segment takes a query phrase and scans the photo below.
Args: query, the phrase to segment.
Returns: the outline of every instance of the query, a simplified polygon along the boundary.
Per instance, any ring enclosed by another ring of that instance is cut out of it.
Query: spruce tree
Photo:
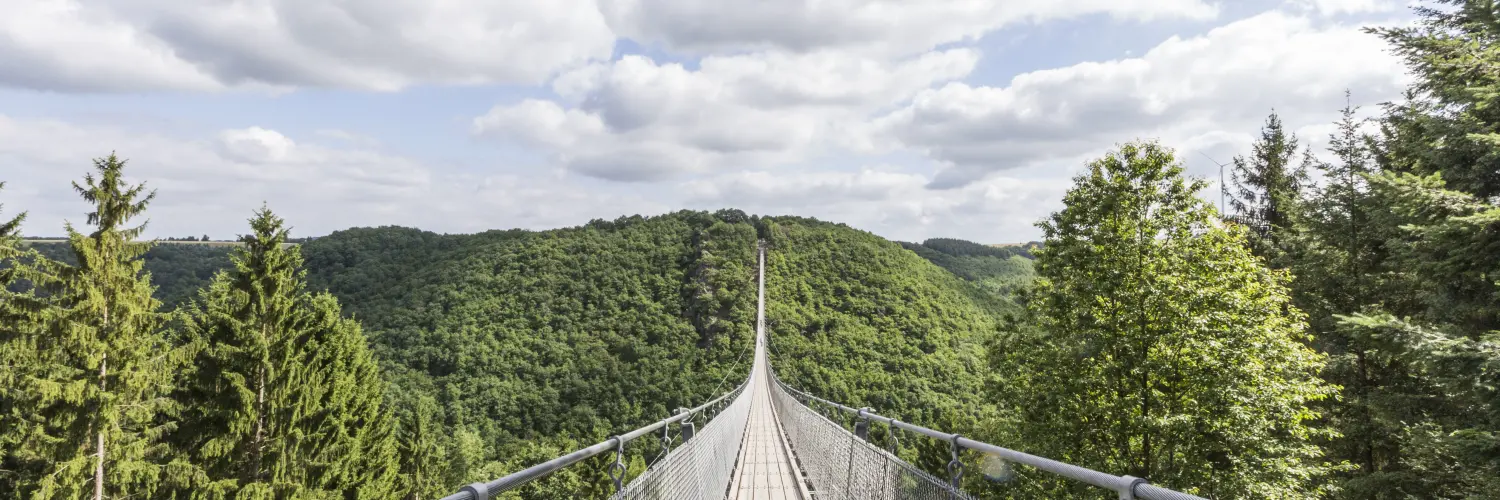
[[[17,234],[26,214],[23,212],[0,224],[0,491],[14,491],[19,489],[16,471],[19,465],[14,459],[11,451],[16,449],[24,442],[19,431],[25,419],[15,411],[15,402],[19,394],[15,393],[19,386],[18,377],[25,366],[21,363],[29,350],[22,344],[23,334],[31,322],[22,305],[33,298],[13,290],[19,279],[17,267],[21,254],[16,247]],[[5,186],[0,181],[0,190]]]
[[[1307,168],[1316,163],[1309,150],[1299,152],[1297,137],[1287,134],[1278,115],[1272,112],[1261,132],[1261,138],[1254,143],[1251,157],[1238,156],[1233,159],[1231,181],[1234,186],[1229,203],[1235,215],[1229,219],[1249,227],[1251,249],[1257,255],[1267,259],[1275,267],[1281,268],[1283,255],[1292,235],[1302,189],[1307,182]]]
[[[400,406],[398,436],[399,464],[399,487],[401,500],[429,500],[442,497],[449,493],[444,478],[446,463],[444,437],[441,433],[441,411],[436,400],[429,395],[407,397]]]
[[[219,273],[190,309],[186,336],[201,346],[194,364],[197,369],[178,397],[199,410],[176,438],[185,449],[193,450],[209,481],[205,488],[214,495],[260,498],[336,495],[360,498],[391,498],[396,464],[392,422],[382,408],[382,380],[357,323],[342,317],[336,300],[327,294],[311,295],[307,291],[299,249],[285,245],[288,232],[281,219],[263,207],[250,222],[253,233],[239,239],[244,244],[233,256],[234,269]]]
[[[1333,391],[1315,377],[1323,358],[1302,344],[1307,340],[1301,314],[1289,304],[1286,273],[1268,270],[1244,248],[1245,228],[1221,224],[1213,207],[1196,195],[1205,182],[1185,179],[1173,154],[1154,143],[1131,143],[1091,164],[1065,196],[1066,207],[1039,224],[1047,237],[1037,261],[1038,280],[1028,297],[1026,313],[1010,323],[991,351],[996,379],[994,398],[1011,419],[998,431],[1018,449],[1100,470],[1146,478],[1152,482],[1213,498],[1309,498],[1320,494],[1317,478],[1329,472],[1313,439],[1323,433],[1308,424],[1315,416],[1308,405]],[[1018,491],[1033,488],[1044,497],[1097,495],[1099,491],[1059,477],[1035,474]]]
[[[31,498],[151,497],[164,477],[171,451],[160,440],[172,427],[173,402],[167,397],[181,351],[166,344],[160,332],[165,320],[139,258],[151,245],[135,241],[145,226],[128,227],[129,222],[142,214],[155,194],[146,192],[144,184],[130,185],[123,179],[124,160],[112,155],[94,161],[96,172],[87,175],[83,184],[73,183],[75,190],[96,208],[87,217],[94,230],[84,235],[68,224],[69,245],[79,265],[66,266],[40,258],[22,260],[17,267],[45,298],[30,316],[35,325],[9,341],[8,355],[19,355],[11,412],[22,417],[16,428],[5,430],[20,442],[8,453],[7,464],[16,466],[14,486],[18,495]]]
[[[1493,69],[1500,66],[1500,8],[1494,0],[1429,0],[1414,9],[1419,21],[1406,26],[1367,28],[1391,44],[1395,53],[1404,59],[1415,81],[1402,101],[1388,105],[1382,125],[1386,136],[1384,143],[1389,155],[1381,160],[1389,171],[1422,175],[1441,173],[1450,188],[1484,198],[1500,196],[1500,73]]]
[[[18,236],[20,227],[27,214],[23,212],[6,221],[0,218],[0,245],[8,245],[13,243],[13,239]],[[6,182],[0,182],[0,191],[3,191]],[[0,204],[0,209],[3,209],[4,204]],[[0,214],[4,214],[1,210]]]

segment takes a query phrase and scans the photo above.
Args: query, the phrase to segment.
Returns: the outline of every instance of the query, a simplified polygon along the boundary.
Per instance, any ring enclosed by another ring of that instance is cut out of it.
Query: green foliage
[[[1215,498],[1307,498],[1319,495],[1317,479],[1328,471],[1312,439],[1323,433],[1308,424],[1316,416],[1308,406],[1334,390],[1315,377],[1324,360],[1301,343],[1306,337],[1300,313],[1290,305],[1285,274],[1267,270],[1245,248],[1245,231],[1239,226],[1222,227],[1213,208],[1196,195],[1204,182],[1186,180],[1171,153],[1154,143],[1131,143],[1091,164],[1065,197],[1066,208],[1039,224],[1048,239],[1037,263],[1039,278],[1029,299],[1028,315],[1009,324],[993,347],[993,396],[1006,417],[994,434],[1020,449],[1099,470],[1149,478],[1155,483]],[[1016,493],[1077,497],[1110,493],[1045,474],[1028,474]]]
[[[1030,284],[1035,275],[1032,264],[1030,250],[1038,248],[1034,245],[1007,247],[992,247],[962,240],[950,239],[929,239],[920,244],[915,243],[899,242],[901,246],[934,264],[962,278],[982,293],[977,298],[991,310],[999,314],[1016,312],[1020,308],[1015,302],[1016,295]]]
[[[11,240],[18,236],[19,229],[26,216],[24,212],[13,217],[9,220],[0,219],[0,244],[9,244],[13,243]],[[5,183],[0,181],[0,190],[3,190]],[[0,209],[3,209],[4,204],[0,204]]]
[[[177,399],[195,408],[175,438],[206,474],[206,484],[193,484],[193,491],[209,498],[278,498],[297,497],[394,498],[395,443],[390,415],[382,409],[382,379],[357,323],[341,317],[337,300],[326,294],[306,293],[299,249],[283,246],[288,235],[281,219],[263,208],[250,223],[254,233],[240,239],[245,244],[232,255],[233,270],[219,274],[189,310],[185,338],[198,347],[193,371],[185,375]]]
[[[367,328],[374,348],[396,387],[391,392],[396,408],[419,408],[422,395],[434,397],[442,414],[428,414],[438,427],[430,433],[448,450],[440,490],[450,493],[469,481],[488,480],[536,463],[518,463],[514,457],[566,439],[582,447],[667,416],[678,407],[691,406],[729,389],[745,376],[753,337],[755,229],[742,214],[683,212],[652,218],[635,217],[546,232],[498,231],[472,235],[441,235],[400,228],[360,229],[338,232],[305,244],[311,287],[330,289]],[[608,480],[600,472],[581,479],[592,488]],[[419,425],[414,419],[402,421],[403,430]]]
[[[1361,296],[1376,296],[1352,308],[1330,308],[1332,328],[1324,337],[1332,358],[1326,377],[1345,386],[1343,402],[1333,408],[1334,422],[1344,430],[1345,438],[1334,442],[1333,450],[1361,467],[1344,483],[1348,498],[1463,498],[1494,490],[1495,454],[1474,450],[1499,449],[1494,438],[1500,428],[1493,412],[1494,367],[1500,360],[1492,339],[1498,310],[1496,284],[1487,277],[1497,272],[1495,228],[1500,227],[1500,209],[1467,194],[1448,190],[1438,175],[1420,176],[1408,173],[1385,172],[1367,177],[1370,212],[1370,233],[1382,237],[1374,258],[1347,282]],[[1324,274],[1317,268],[1304,275],[1315,280]],[[1326,293],[1336,301],[1342,295]]]
[[[1346,488],[1349,498],[1485,498],[1500,489],[1500,393],[1500,335],[1491,334],[1479,339],[1456,336],[1395,318],[1389,314],[1339,316],[1345,336],[1352,338],[1366,356],[1361,360],[1381,383],[1355,404],[1369,412],[1377,430],[1390,433],[1383,446],[1375,449],[1376,467],[1347,481]]]
[[[448,470],[445,466],[447,449],[441,431],[441,409],[433,397],[424,394],[401,399],[402,404],[397,410],[396,420],[399,424],[397,435],[399,470],[397,479],[399,498],[403,500],[419,500],[439,498],[451,492],[448,487],[449,483],[443,475]]]
[[[1255,254],[1264,258],[1276,268],[1284,268],[1289,239],[1293,239],[1303,188],[1309,182],[1307,170],[1317,164],[1309,149],[1302,150],[1300,164],[1295,163],[1298,152],[1298,140],[1286,133],[1279,117],[1273,112],[1267,119],[1260,138],[1254,143],[1251,157],[1236,156],[1233,161],[1231,181],[1235,187],[1229,205],[1236,214],[1228,219],[1249,227],[1249,246]]]
[[[1308,313],[1310,329],[1315,337],[1311,344],[1329,357],[1321,377],[1340,388],[1340,396],[1319,402],[1318,407],[1328,425],[1340,434],[1324,442],[1330,460],[1352,463],[1357,469],[1340,471],[1330,482],[1341,487],[1346,498],[1372,498],[1384,491],[1400,491],[1384,481],[1372,481],[1367,478],[1386,474],[1399,451],[1406,415],[1398,416],[1383,404],[1397,402],[1382,395],[1416,381],[1401,363],[1392,362],[1377,347],[1339,326],[1339,315],[1370,309],[1414,311],[1416,301],[1401,268],[1391,261],[1391,246],[1386,243],[1399,236],[1387,200],[1373,191],[1366,177],[1377,167],[1370,146],[1372,139],[1359,133],[1354,108],[1346,106],[1329,143],[1336,162],[1315,164],[1325,180],[1302,201],[1296,245],[1298,251],[1288,267],[1294,273],[1293,292],[1295,306]]]
[[[158,244],[150,247],[142,257],[144,271],[150,276],[155,296],[167,309],[173,309],[185,304],[197,295],[197,291],[207,286],[217,272],[231,267],[229,256],[232,247],[219,246],[169,244]],[[66,243],[32,243],[27,246],[47,258],[69,265],[76,265],[77,261]]]
[[[1485,198],[1500,194],[1500,107],[1500,74],[1493,70],[1500,65],[1500,24],[1495,0],[1429,0],[1415,9],[1420,21],[1410,26],[1366,29],[1389,42],[1395,53],[1406,60],[1408,68],[1416,78],[1404,101],[1390,105],[1382,125],[1388,155],[1381,160],[1387,170],[1425,175],[1441,172],[1453,188]]]
[[[987,415],[990,404],[983,398],[983,343],[994,326],[994,315],[970,295],[962,281],[898,245],[863,231],[808,219],[779,217],[762,219],[769,248],[767,258],[767,317],[772,353],[771,362],[782,379],[793,386],[852,406],[869,406],[889,417],[968,434]],[[902,456],[941,476],[948,459],[946,444],[922,440],[905,440]]]
[[[79,266],[69,266],[33,256],[12,263],[31,286],[45,290],[42,298],[26,293],[34,308],[6,337],[3,350],[13,370],[14,389],[7,393],[6,443],[4,489],[29,498],[55,498],[152,496],[168,474],[171,452],[161,438],[175,427],[171,419],[178,406],[167,396],[184,351],[168,345],[159,333],[167,318],[158,311],[148,276],[141,273],[140,257],[150,245],[134,242],[144,226],[126,227],[130,220],[142,214],[153,195],[145,192],[144,184],[129,185],[122,179],[125,162],[112,155],[94,161],[98,176],[88,173],[83,184],[74,183],[75,190],[96,208],[87,218],[94,230],[85,236],[68,225],[69,245]]]
[[[1494,140],[1500,121],[1495,109],[1498,58],[1494,1],[1433,1],[1415,10],[1421,21],[1409,27],[1370,29],[1391,43],[1417,78],[1404,101],[1386,106],[1377,137],[1358,137],[1348,109],[1331,149],[1341,160],[1325,168],[1326,184],[1307,201],[1305,252],[1294,261],[1298,304],[1311,313],[1318,346],[1331,357],[1324,378],[1343,387],[1340,399],[1325,404],[1329,422],[1344,435],[1329,442],[1330,454],[1360,467],[1340,478],[1346,498],[1480,498],[1496,490],[1495,434],[1500,433],[1494,414],[1495,363],[1500,362],[1492,340],[1500,319],[1500,290],[1495,281],[1500,210],[1492,198],[1500,192],[1500,143]]]

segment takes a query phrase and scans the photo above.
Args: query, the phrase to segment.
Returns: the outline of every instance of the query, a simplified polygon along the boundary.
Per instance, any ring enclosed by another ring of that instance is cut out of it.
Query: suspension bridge
[[[1121,500],[1205,500],[1196,496],[1156,486],[1141,478],[1114,475],[1016,451],[880,415],[868,408],[854,408],[800,391],[779,381],[767,360],[768,338],[765,332],[765,242],[758,247],[758,297],[754,357],[747,379],[734,389],[694,408],[684,408],[666,419],[492,481],[471,484],[441,500],[488,500],[589,458],[613,452],[616,459],[609,472],[615,486],[611,500],[657,499],[796,500],[893,499],[973,500],[960,487],[963,471],[960,452],[972,450],[1116,493]],[[937,477],[895,456],[901,435],[937,440],[949,446],[951,458],[944,478]],[[625,483],[625,446],[633,440],[660,433],[665,453],[641,475]],[[871,423],[888,426],[885,448],[869,439]],[[680,445],[667,450],[671,427],[679,428]],[[696,428],[696,421],[705,419],[702,430]],[[835,420],[853,421],[849,428]]]

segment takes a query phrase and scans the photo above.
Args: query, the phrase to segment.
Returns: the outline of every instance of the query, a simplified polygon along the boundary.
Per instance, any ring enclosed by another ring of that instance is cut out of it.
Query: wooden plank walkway
[[[784,441],[779,422],[771,405],[769,389],[766,377],[759,377],[753,389],[750,413],[744,445],[736,469],[736,477],[731,486],[729,499],[738,500],[797,500],[803,498],[799,481],[800,475]]]
[[[746,435],[736,467],[735,477],[731,484],[728,496],[729,500],[801,500],[810,498],[800,480],[801,475],[785,441],[777,415],[772,406],[769,375],[767,371],[766,340],[764,325],[764,250],[760,254],[760,278],[757,321],[757,342],[751,377],[751,408],[747,424]]]

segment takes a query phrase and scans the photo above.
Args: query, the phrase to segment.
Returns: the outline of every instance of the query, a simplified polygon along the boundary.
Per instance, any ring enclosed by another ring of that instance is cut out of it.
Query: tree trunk
[[[103,500],[104,496],[104,464],[106,451],[105,442],[105,436],[106,426],[104,425],[103,416],[101,411],[101,419],[97,434],[97,459],[95,473],[95,485],[94,500]],[[102,397],[106,387],[105,380],[107,373],[107,353],[102,360],[99,375],[99,385]]]
[[[256,428],[252,447],[254,455],[251,481],[259,481],[261,474],[264,442],[265,402],[265,369],[263,365],[258,369],[257,380]]]

